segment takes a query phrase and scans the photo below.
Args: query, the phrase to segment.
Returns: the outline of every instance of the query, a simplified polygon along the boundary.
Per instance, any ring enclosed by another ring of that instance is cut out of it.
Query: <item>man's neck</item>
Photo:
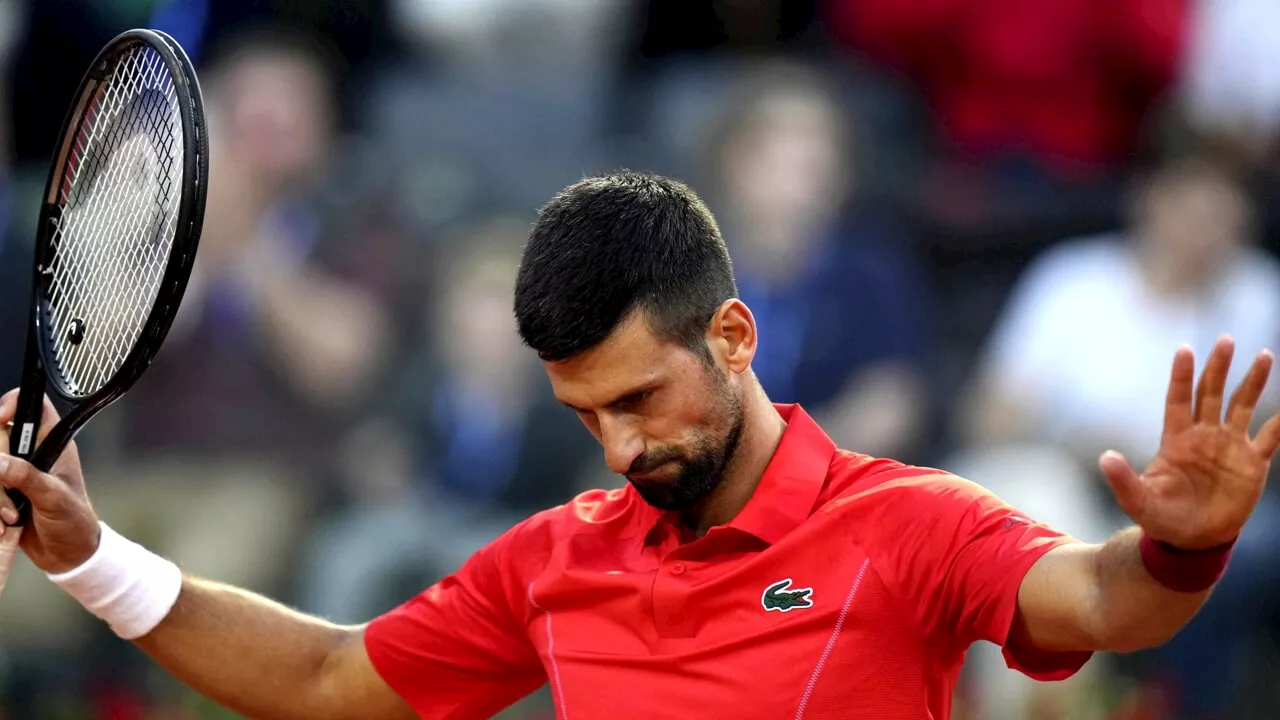
[[[761,389],[757,388],[744,403],[742,433],[734,457],[726,469],[724,478],[708,499],[685,517],[685,525],[695,531],[696,537],[702,537],[710,528],[730,523],[745,506],[754,493],[780,442],[786,423]]]

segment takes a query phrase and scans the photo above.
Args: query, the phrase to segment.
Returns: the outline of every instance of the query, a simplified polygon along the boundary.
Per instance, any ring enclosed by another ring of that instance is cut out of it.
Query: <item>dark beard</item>
[[[728,433],[721,438],[705,437],[695,446],[691,457],[674,457],[670,456],[647,459],[632,472],[641,472],[655,468],[671,460],[680,461],[680,471],[674,479],[668,482],[646,485],[631,483],[645,502],[658,509],[665,511],[685,511],[694,507],[708,497],[722,482],[726,471],[735,454],[740,441],[744,422],[741,402],[726,385],[721,388],[722,396],[728,407],[732,421]]]

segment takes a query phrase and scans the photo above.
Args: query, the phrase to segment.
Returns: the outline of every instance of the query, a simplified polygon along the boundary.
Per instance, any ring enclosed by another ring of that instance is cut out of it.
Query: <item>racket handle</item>
[[[42,420],[44,407],[45,379],[35,339],[35,328],[30,328],[24,364],[23,381],[19,391],[17,406],[12,425],[9,429],[9,454],[31,462],[38,439],[38,430]],[[13,502],[18,513],[18,520],[13,526],[24,526],[30,522],[33,509],[29,500],[22,492],[6,487],[5,492]],[[45,471],[49,468],[39,468]]]
[[[30,521],[32,512],[32,507],[29,499],[20,491],[10,488],[5,488],[5,492],[13,502],[18,513],[18,520],[10,526],[13,527],[19,527],[27,525]]]

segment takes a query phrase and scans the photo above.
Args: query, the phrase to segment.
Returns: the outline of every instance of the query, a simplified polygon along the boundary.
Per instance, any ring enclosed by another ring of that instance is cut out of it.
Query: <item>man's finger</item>
[[[1234,341],[1227,335],[1217,341],[1206,363],[1197,392],[1197,399],[1194,417],[1197,422],[1215,425],[1221,424],[1224,390],[1234,349]]]
[[[15,504],[7,492],[0,491],[0,521],[4,521],[0,525],[0,529],[17,522],[20,517]]]
[[[12,422],[16,413],[17,401],[19,393],[19,389],[13,389],[3,395],[0,399],[0,424],[6,424]]]
[[[1227,407],[1227,424],[1234,429],[1248,434],[1254,411],[1265,387],[1274,359],[1269,350],[1263,350],[1255,359],[1244,379],[1233,393]]]
[[[56,508],[64,501],[69,490],[63,481],[53,476],[41,472],[28,462],[19,458],[6,454],[0,454],[0,486],[14,489],[23,493],[37,507]]]
[[[1099,467],[1111,488],[1121,509],[1132,519],[1139,524],[1145,513],[1146,497],[1146,490],[1141,477],[1133,469],[1126,459],[1119,452],[1109,451],[1102,455],[1099,461]]]
[[[1195,380],[1195,363],[1193,350],[1188,346],[1183,345],[1175,353],[1167,396],[1164,429],[1168,433],[1175,433],[1189,428],[1193,423],[1193,391]]]
[[[1280,412],[1268,419],[1260,429],[1253,441],[1255,449],[1267,460],[1272,459],[1280,448]]]
[[[36,435],[36,444],[41,443],[47,435],[60,420],[60,415],[47,394],[42,399],[42,413]],[[0,397],[0,426],[7,426],[8,432],[13,433],[11,424],[15,418],[20,390],[15,389]],[[3,449],[8,450],[7,444]]]
[[[0,565],[0,594],[2,594],[10,574],[18,552],[19,543],[24,529],[20,527],[8,527],[0,526]]]

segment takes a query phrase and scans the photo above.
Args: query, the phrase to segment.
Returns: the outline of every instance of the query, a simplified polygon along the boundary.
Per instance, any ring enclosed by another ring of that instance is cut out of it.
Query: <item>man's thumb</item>
[[[1121,509],[1136,523],[1145,512],[1146,490],[1141,477],[1120,453],[1113,451],[1107,451],[1099,458],[1099,467],[1111,488]]]

